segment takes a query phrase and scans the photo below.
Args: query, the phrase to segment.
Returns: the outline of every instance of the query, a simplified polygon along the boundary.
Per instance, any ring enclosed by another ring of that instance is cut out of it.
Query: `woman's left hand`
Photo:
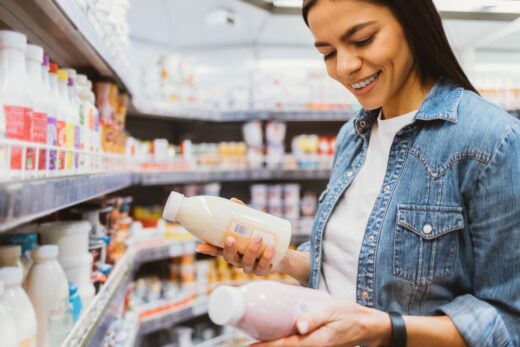
[[[388,314],[384,312],[369,308],[353,303],[341,301],[336,301],[322,309],[300,316],[297,322],[297,329],[301,335],[295,335],[277,340],[255,344],[252,346],[259,347],[300,346],[304,347],[331,346],[357,346],[361,344],[371,346],[379,346],[388,345],[391,333],[391,322]]]

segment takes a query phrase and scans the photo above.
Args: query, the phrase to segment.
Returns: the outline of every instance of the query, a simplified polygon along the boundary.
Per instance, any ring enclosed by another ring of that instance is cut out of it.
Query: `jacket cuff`
[[[503,347],[511,345],[511,341],[507,327],[495,307],[484,301],[478,299],[472,295],[467,294],[458,297],[449,303],[440,307],[439,311],[449,316],[459,331],[469,347],[478,346],[496,346]]]

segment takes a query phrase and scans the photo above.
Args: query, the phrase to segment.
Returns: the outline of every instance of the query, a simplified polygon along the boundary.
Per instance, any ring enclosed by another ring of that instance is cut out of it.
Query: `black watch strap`
[[[391,323],[391,338],[390,347],[406,347],[407,341],[407,336],[405,323],[403,318],[401,314],[396,312],[389,312]]]

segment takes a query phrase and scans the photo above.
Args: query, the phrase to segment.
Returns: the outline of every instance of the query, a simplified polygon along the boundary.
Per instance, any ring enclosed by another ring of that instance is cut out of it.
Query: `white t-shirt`
[[[322,272],[319,284],[319,289],[328,291],[334,298],[356,302],[356,288],[358,268],[358,260],[366,227],[376,199],[381,189],[386,172],[388,159],[391,146],[396,133],[412,121],[417,111],[386,120],[382,120],[380,115],[372,127],[365,162],[357,175],[351,183],[333,212],[325,229],[323,244],[323,253]]]

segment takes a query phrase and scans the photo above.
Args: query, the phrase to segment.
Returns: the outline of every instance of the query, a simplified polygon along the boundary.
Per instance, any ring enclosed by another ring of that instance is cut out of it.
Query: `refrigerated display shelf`
[[[188,241],[180,242],[173,239],[168,240],[144,241],[130,246],[127,251],[117,263],[109,276],[108,280],[103,286],[92,302],[83,312],[80,318],[63,343],[61,347],[93,346],[100,346],[107,330],[111,323],[117,318],[116,313],[125,295],[126,289],[131,281],[135,262],[144,259],[156,260],[158,256],[177,257],[192,251],[194,245],[194,241]],[[170,251],[165,254],[155,252],[159,248],[166,248]]]
[[[4,231],[54,212],[111,192],[130,186],[133,182],[133,175],[129,173],[115,173],[109,174],[83,175],[58,178],[38,179],[0,184],[0,231]]]
[[[310,121],[317,122],[340,121],[347,121],[354,117],[357,112],[346,110],[325,110],[321,111],[299,110],[281,110],[271,111],[267,110],[247,111],[216,111],[207,109],[193,108],[184,108],[172,106],[157,105],[134,99],[133,104],[132,114],[137,115],[184,120],[196,120],[214,122],[240,122],[258,120],[276,120],[288,122],[303,122]]]
[[[331,169],[297,169],[293,170],[275,169],[271,169],[261,168],[263,169],[239,170],[218,170],[166,172],[142,172],[140,181],[142,185],[154,185],[173,184],[196,183],[210,182],[251,181],[293,180],[324,180],[330,178]]]
[[[73,67],[94,67],[100,75],[113,78],[120,82],[127,90],[131,91],[130,82],[127,78],[128,74],[125,68],[117,64],[100,37],[95,31],[76,1],[66,0],[2,0],[0,4],[0,22],[12,29],[26,34],[30,42],[42,46],[51,59],[62,66]]]

